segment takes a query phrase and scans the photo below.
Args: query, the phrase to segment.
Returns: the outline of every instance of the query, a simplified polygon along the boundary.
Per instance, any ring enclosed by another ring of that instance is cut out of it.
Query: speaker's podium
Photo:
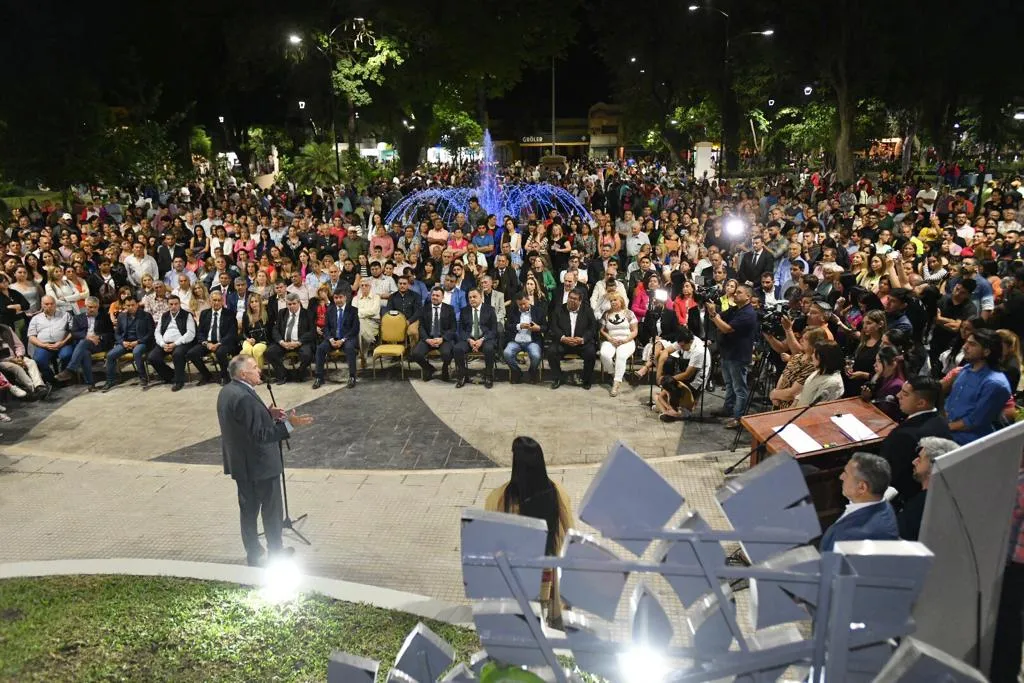
[[[823,527],[835,521],[845,508],[846,502],[842,495],[839,476],[851,454],[856,451],[877,452],[881,441],[898,424],[873,405],[857,397],[820,404],[810,408],[781,434],[768,438],[804,408],[795,408],[748,415],[740,419],[741,424],[751,435],[753,448],[764,443],[763,449],[755,450],[751,460],[752,467],[765,457],[783,451],[791,453],[803,467],[809,490]]]

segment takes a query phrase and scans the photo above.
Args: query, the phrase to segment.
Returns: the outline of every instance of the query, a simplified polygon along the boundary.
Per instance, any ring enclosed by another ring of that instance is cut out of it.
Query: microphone
[[[768,443],[773,438],[785,430],[790,425],[803,415],[809,410],[823,401],[824,397],[820,396],[813,401],[798,412],[779,429],[773,431],[764,441],[757,444],[742,458],[724,471],[726,475],[731,474],[737,467],[748,459],[756,452],[764,454]]]
[[[270,395],[271,399],[271,407],[277,407],[276,399],[273,392],[271,384],[269,382],[264,386],[266,386]],[[284,442],[290,452],[290,439],[285,437]]]

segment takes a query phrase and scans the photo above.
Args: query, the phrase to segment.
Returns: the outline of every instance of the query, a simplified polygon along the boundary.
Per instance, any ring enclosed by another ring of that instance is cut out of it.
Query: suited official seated
[[[897,514],[897,522],[900,539],[918,541],[927,494],[930,483],[932,468],[935,459],[953,451],[960,447],[957,443],[949,439],[932,436],[924,436],[920,440],[915,452],[916,456],[912,462],[914,480],[918,483],[920,490],[915,495],[905,502],[901,510]]]
[[[522,381],[523,374],[518,363],[517,354],[524,351],[527,355],[529,360],[528,368],[530,383],[539,382],[539,369],[543,352],[543,339],[546,329],[545,308],[540,304],[531,305],[529,297],[524,291],[516,295],[515,307],[508,313],[505,334],[506,344],[503,351],[503,357],[510,370],[510,382],[515,383]]]
[[[458,339],[453,349],[454,356],[459,373],[456,388],[464,387],[468,377],[467,353],[479,353],[483,355],[485,364],[484,387],[489,388],[493,387],[494,358],[497,341],[497,317],[493,308],[483,305],[481,292],[477,289],[473,289],[468,293],[469,305],[463,309],[458,325]]]
[[[116,385],[116,372],[118,359],[127,353],[131,353],[142,388],[148,388],[148,375],[145,363],[148,351],[152,349],[155,323],[149,313],[145,311],[135,297],[128,297],[122,304],[122,310],[118,314],[117,324],[114,330],[115,345],[107,352],[105,364],[106,380],[102,390],[106,393]]]
[[[72,315],[71,324],[72,343],[74,347],[71,359],[66,368],[54,377],[59,381],[68,381],[72,379],[75,372],[80,370],[89,392],[97,391],[92,370],[92,354],[106,351],[112,344],[112,326],[109,315],[100,313],[99,298],[90,296],[86,300],[86,311]]]
[[[286,308],[278,312],[271,331],[272,341],[264,356],[275,370],[276,384],[283,385],[289,380],[284,362],[287,353],[297,353],[299,360],[298,376],[304,377],[314,359],[316,334],[315,320],[310,312],[302,307],[300,297],[291,291],[285,296]]]
[[[188,352],[187,357],[201,374],[195,386],[202,386],[212,382],[212,375],[203,360],[208,354],[213,355],[219,368],[219,383],[223,385],[229,383],[228,365],[231,359],[239,350],[236,318],[234,313],[225,307],[223,294],[220,290],[212,292],[209,296],[211,307],[201,311],[197,331],[197,341]]]
[[[330,353],[336,351],[343,352],[347,361],[349,373],[348,388],[355,388],[356,380],[360,325],[358,311],[355,306],[348,305],[346,291],[336,291],[333,295],[333,302],[327,313],[323,339],[317,347],[315,361],[315,378],[312,388],[317,389],[324,385],[326,360]]]
[[[881,444],[880,455],[888,462],[891,473],[891,485],[898,493],[892,503],[897,512],[921,490],[913,463],[917,455],[919,442],[924,437],[938,437],[951,440],[952,435],[945,420],[939,413],[942,391],[941,382],[929,376],[919,375],[907,379],[897,394],[897,399],[901,413],[908,416],[887,435]]]
[[[420,341],[414,346],[409,358],[424,370],[424,381],[430,381],[435,373],[434,367],[426,359],[427,354],[435,350],[439,352],[442,360],[442,381],[449,381],[449,368],[453,353],[453,346],[456,341],[456,324],[455,313],[451,306],[443,302],[445,291],[441,286],[435,286],[431,291],[430,302],[421,309],[419,321]]]
[[[184,385],[187,354],[193,343],[196,335],[196,329],[193,316],[181,306],[180,298],[176,295],[170,295],[167,300],[168,309],[161,317],[154,334],[155,342],[153,350],[149,353],[149,361],[164,383],[172,384],[172,391],[180,391]],[[167,353],[172,355],[173,371],[168,367],[165,357]]]
[[[582,388],[587,390],[591,388],[596,355],[597,322],[592,311],[582,306],[582,297],[578,291],[574,290],[568,294],[566,307],[562,308],[556,307],[549,319],[549,329],[550,341],[547,353],[548,362],[554,375],[551,388],[557,390],[563,383],[561,363],[564,356],[570,354],[578,355],[583,361]]]
[[[895,512],[883,496],[890,483],[890,470],[887,462],[879,456],[856,451],[847,463],[841,476],[843,495],[850,501],[840,518],[829,527],[822,536],[819,547],[822,552],[832,551],[836,542],[859,540],[897,540],[899,536]]]

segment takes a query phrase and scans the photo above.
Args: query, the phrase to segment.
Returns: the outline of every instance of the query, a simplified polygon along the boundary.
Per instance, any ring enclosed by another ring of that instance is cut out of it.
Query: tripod
[[[282,468],[281,481],[283,499],[284,515],[282,522],[282,528],[292,531],[301,541],[307,545],[312,545],[310,541],[297,529],[295,528],[295,524],[307,518],[308,514],[303,514],[293,520],[290,516],[289,510],[285,471],[284,470],[284,463],[282,442],[278,441],[279,455]],[[268,382],[267,387],[271,397],[272,406],[277,406],[271,385]],[[290,439],[284,439],[284,445],[286,443],[290,452]]]
[[[753,380],[750,386],[745,404],[742,412],[743,416],[748,415],[755,396],[760,391],[761,397],[767,400],[774,383],[773,363],[771,363],[769,349],[762,341],[759,345],[760,356],[754,366],[752,374]],[[738,428],[730,451],[736,451],[743,432]]]

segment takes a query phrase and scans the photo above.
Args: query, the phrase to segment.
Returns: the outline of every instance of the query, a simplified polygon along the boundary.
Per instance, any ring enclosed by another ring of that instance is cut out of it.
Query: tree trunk
[[[724,168],[728,171],[734,171],[738,169],[739,155],[740,127],[741,123],[739,113],[739,107],[734,90],[731,86],[731,80],[727,80],[722,99],[722,143],[724,147]]]
[[[854,182],[854,163],[851,143],[855,113],[855,105],[847,84],[843,78],[834,85],[837,99],[837,108],[839,123],[835,149],[835,169],[837,179],[845,185]]]
[[[416,123],[414,131],[402,126],[398,142],[398,150],[402,171],[406,173],[412,173],[419,163],[420,155],[427,141],[427,132],[433,124],[433,110],[430,104],[421,104],[411,107]]]
[[[905,177],[913,161],[913,153],[914,143],[917,137],[917,132],[920,115],[915,112],[903,141],[903,145],[901,163],[901,175]]]
[[[348,155],[353,158],[358,158],[360,154],[358,147],[358,141],[356,135],[356,107],[352,101],[348,99],[347,129]]]

